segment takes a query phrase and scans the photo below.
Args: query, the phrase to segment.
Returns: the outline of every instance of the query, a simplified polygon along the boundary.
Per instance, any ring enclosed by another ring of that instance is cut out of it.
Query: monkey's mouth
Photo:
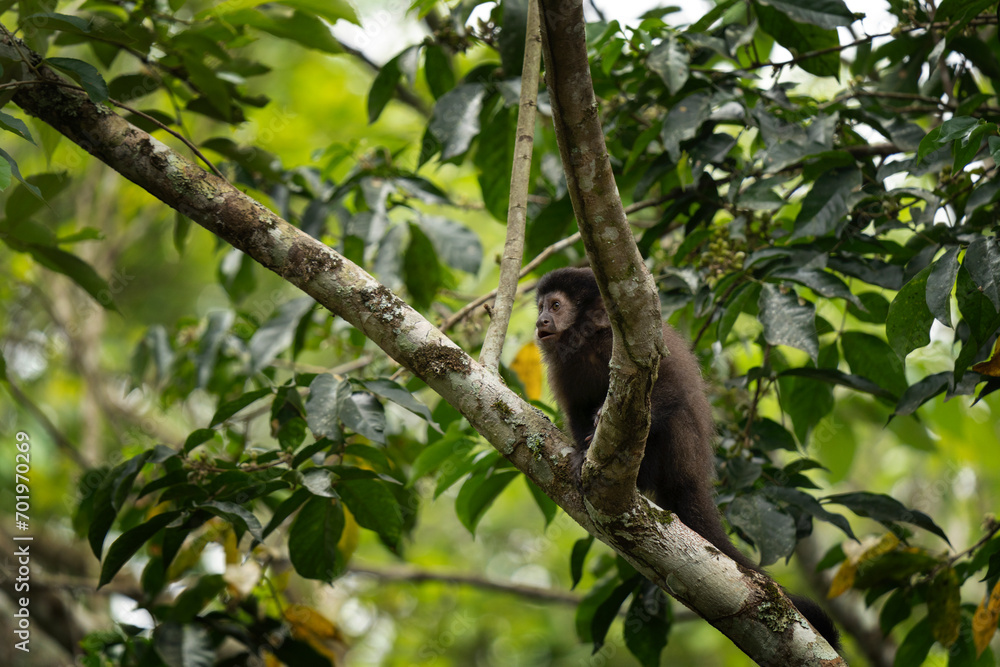
[[[545,340],[554,336],[555,336],[555,332],[550,332],[538,330],[537,332],[537,336],[539,340]]]

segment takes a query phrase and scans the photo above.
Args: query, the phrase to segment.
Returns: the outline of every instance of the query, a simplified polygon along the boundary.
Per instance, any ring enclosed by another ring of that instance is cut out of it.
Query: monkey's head
[[[607,318],[597,283],[592,270],[588,268],[563,268],[551,272],[542,277],[537,287],[538,318],[536,322],[536,339],[543,352],[549,352],[557,348],[564,333],[576,327],[577,338],[588,337],[597,328],[607,325]]]

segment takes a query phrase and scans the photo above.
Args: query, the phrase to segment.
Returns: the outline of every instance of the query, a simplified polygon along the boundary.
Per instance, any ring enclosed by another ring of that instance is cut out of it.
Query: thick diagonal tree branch
[[[84,93],[66,86],[32,54],[35,67],[16,67],[16,62],[5,63],[5,71],[19,73],[20,83],[12,100],[26,112],[42,120],[137,185],[274,272],[362,331],[391,357],[411,370],[454,407],[492,444],[582,526],[602,539],[645,575],[718,628],[760,664],[782,666],[840,664],[772,583],[760,574],[744,572],[693,531],[633,494],[634,501],[596,528],[570,469],[572,443],[543,415],[520,398],[390,290],[349,260],[290,224],[254,200],[102,106],[93,103]],[[0,54],[11,45],[8,37],[0,39]],[[16,52],[29,53],[21,43]]]

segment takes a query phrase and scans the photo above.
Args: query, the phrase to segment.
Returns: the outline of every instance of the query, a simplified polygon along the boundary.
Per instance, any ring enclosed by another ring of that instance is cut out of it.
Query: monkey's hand
[[[585,443],[588,447],[591,442],[596,431],[597,426],[603,411],[603,405],[595,413],[593,420],[593,424],[594,428],[584,439]]]

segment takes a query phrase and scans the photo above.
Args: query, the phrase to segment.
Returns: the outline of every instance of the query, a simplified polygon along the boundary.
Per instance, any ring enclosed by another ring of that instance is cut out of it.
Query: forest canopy
[[[637,16],[606,2],[541,1],[541,41],[531,27],[535,2],[145,1],[0,1],[0,439],[0,598],[3,664],[116,666],[488,664],[747,664],[819,664],[777,612],[769,621],[759,587],[691,548],[688,538],[634,497],[584,497],[562,454],[569,445],[533,339],[535,282],[553,268],[594,265],[605,286],[626,273],[651,276],[650,290],[615,305],[616,333],[634,355],[612,374],[643,373],[639,355],[662,317],[687,336],[708,382],[717,431],[717,501],[735,543],[789,589],[822,601],[843,634],[845,662],[875,665],[994,665],[1000,609],[1000,473],[991,458],[1000,439],[1000,244],[998,240],[1000,40],[995,2],[953,1],[725,0],[698,8],[650,7]],[[601,524],[601,501],[627,501],[634,533]],[[648,584],[685,580],[683,557],[705,568],[701,593]],[[649,416],[609,402],[608,421],[642,428]]]

